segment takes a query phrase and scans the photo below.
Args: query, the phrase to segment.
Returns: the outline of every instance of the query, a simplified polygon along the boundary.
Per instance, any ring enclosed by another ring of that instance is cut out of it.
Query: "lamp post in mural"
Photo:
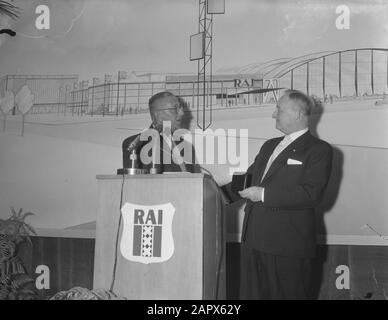
[[[92,81],[92,94],[91,92],[92,97],[91,114],[92,118],[93,117],[94,111],[94,99],[95,85],[96,87],[99,83],[99,79],[98,77],[94,77]]]
[[[82,80],[82,86],[83,98],[83,106],[85,103],[85,108],[83,108],[84,113],[86,114],[88,113],[89,105],[89,92],[88,90],[89,86],[89,82],[88,80],[84,80],[83,82]]]
[[[108,110],[109,110],[110,92],[110,84],[112,77],[111,75],[105,74],[104,79],[104,97],[102,113],[103,117],[105,116],[106,100],[106,94],[107,92],[106,89],[108,85],[108,104],[107,102]]]
[[[58,117],[60,113],[60,109],[62,104],[63,97],[62,99],[63,92],[62,94],[63,88],[64,87],[60,86],[58,92],[58,96],[57,100],[58,100],[57,111],[57,115]]]
[[[70,91],[71,87],[69,84],[66,84],[65,89],[65,94],[64,109],[64,116],[66,116],[67,106],[67,100],[68,92]]]
[[[197,90],[196,94],[197,98],[197,126],[203,130],[206,130],[212,123],[212,59],[213,25],[213,14],[225,14],[225,0],[199,0],[199,15],[198,32],[190,37],[190,60],[193,61],[197,60],[198,64],[197,81]],[[208,113],[208,117],[205,115]]]
[[[117,90],[117,99],[116,116],[120,115],[119,114],[119,98],[120,92],[119,88],[120,84],[120,80],[123,80],[127,78],[127,74],[126,71],[119,71],[118,73]]]
[[[75,96],[76,92],[78,96],[78,94],[76,90],[78,90],[78,81],[75,81],[73,84],[73,91],[71,92],[72,98],[72,107],[71,105],[72,111],[72,116],[74,116],[75,99],[77,98]]]
[[[83,96],[83,82],[81,81],[78,82],[77,99],[77,108],[76,110],[77,116],[80,116],[80,114],[82,115]]]

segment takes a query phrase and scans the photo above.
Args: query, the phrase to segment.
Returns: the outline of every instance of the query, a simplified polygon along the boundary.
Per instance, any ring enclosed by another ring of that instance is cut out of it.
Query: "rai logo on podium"
[[[172,225],[175,209],[171,203],[151,206],[145,206],[129,203],[125,203],[121,210],[123,221],[123,230],[120,245],[120,251],[124,258],[131,261],[147,264],[152,263],[158,263],[166,261],[171,258],[174,252],[174,242],[172,232]]]

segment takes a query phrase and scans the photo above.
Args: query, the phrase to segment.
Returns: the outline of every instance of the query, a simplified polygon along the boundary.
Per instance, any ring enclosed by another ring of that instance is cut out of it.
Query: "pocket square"
[[[287,160],[287,164],[290,165],[302,165],[303,163],[301,161],[290,158]]]

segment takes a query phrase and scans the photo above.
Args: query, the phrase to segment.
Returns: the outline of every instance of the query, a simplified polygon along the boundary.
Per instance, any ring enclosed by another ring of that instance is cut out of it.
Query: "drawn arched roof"
[[[298,65],[302,65],[307,62],[321,57],[326,55],[335,53],[335,51],[325,51],[323,52],[318,52],[305,55],[295,58],[291,59],[283,64],[271,70],[263,75],[264,78],[276,78],[283,74],[294,67]]]
[[[251,64],[241,67],[237,67],[220,70],[221,73],[246,74],[255,74],[259,78],[277,78],[281,77],[285,74],[293,69],[303,65],[307,63],[324,57],[336,54],[346,52],[368,50],[380,51],[384,51],[388,52],[388,48],[358,48],[356,49],[351,49],[336,51],[323,51],[309,54],[294,58],[284,58],[271,60],[267,62],[261,63],[255,63]]]
[[[254,63],[240,67],[233,67],[220,69],[216,72],[219,74],[255,74],[259,77],[261,78],[263,74],[270,70],[279,66],[290,60],[292,58],[279,58],[281,59],[277,59],[271,60],[266,62]]]

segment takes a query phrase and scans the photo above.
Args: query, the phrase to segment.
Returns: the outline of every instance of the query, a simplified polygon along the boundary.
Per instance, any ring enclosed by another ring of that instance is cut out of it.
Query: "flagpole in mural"
[[[117,89],[117,103],[116,116],[120,115],[119,114],[119,99],[120,93],[119,89],[120,85],[120,80],[125,80],[127,78],[127,74],[126,71],[118,71]],[[122,113],[123,115],[123,110]],[[124,106],[125,108],[125,105]]]

